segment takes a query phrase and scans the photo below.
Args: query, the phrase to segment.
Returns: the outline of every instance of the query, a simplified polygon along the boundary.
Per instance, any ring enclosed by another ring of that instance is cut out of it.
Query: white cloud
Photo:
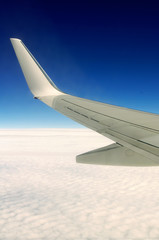
[[[92,239],[155,239],[159,239],[159,191],[159,167],[153,167],[139,168],[131,167],[118,167],[76,164],[75,159],[76,155],[89,150],[106,145],[110,142],[105,138],[85,129],[77,130],[68,130],[49,129],[47,130],[0,130],[0,240],[43,239],[70,239]]]

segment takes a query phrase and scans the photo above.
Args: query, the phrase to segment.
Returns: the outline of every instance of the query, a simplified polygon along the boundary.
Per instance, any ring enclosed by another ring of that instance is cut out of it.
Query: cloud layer
[[[48,129],[44,130],[0,130],[0,240],[42,239],[49,240],[53,239],[66,240],[78,239],[82,240],[91,239],[159,239],[159,167],[138,168],[132,167],[120,167],[87,165],[77,164],[75,160],[76,155],[89,150],[106,145],[111,141],[88,130],[54,129]]]

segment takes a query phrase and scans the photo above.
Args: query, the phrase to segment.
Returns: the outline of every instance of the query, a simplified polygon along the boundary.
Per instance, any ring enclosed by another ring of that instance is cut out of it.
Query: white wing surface
[[[115,141],[117,144],[81,155],[77,156],[77,162],[96,164],[123,165],[142,166],[148,166],[159,165],[159,115],[138,111],[89,100],[69,95],[62,92],[58,89],[39,64],[23,43],[21,40],[12,38],[11,41],[19,62],[28,85],[34,97],[40,100],[51,107],[72,119],[85,126]]]

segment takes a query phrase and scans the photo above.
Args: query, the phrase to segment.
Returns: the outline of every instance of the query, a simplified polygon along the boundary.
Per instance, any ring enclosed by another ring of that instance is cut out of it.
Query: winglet
[[[17,57],[22,70],[29,88],[32,93],[36,98],[44,96],[52,96],[50,95],[56,96],[61,94],[62,93],[56,86],[39,64],[24,44],[20,39],[12,38],[10,38],[12,44]]]

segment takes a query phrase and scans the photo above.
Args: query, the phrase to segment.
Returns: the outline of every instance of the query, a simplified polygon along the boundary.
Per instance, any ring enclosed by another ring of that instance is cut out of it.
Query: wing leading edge
[[[85,155],[84,154],[77,156],[77,162],[96,164],[123,165],[148,166],[159,165],[159,115],[143,112],[107,104],[89,100],[73,96],[66,94],[59,90],[30,52],[26,47],[21,40],[12,38],[11,41],[21,67],[30,90],[34,96],[49,106],[81,124],[109,138],[118,143],[116,147],[109,147],[102,149],[102,151],[97,150]],[[103,160],[100,162],[100,154]]]

